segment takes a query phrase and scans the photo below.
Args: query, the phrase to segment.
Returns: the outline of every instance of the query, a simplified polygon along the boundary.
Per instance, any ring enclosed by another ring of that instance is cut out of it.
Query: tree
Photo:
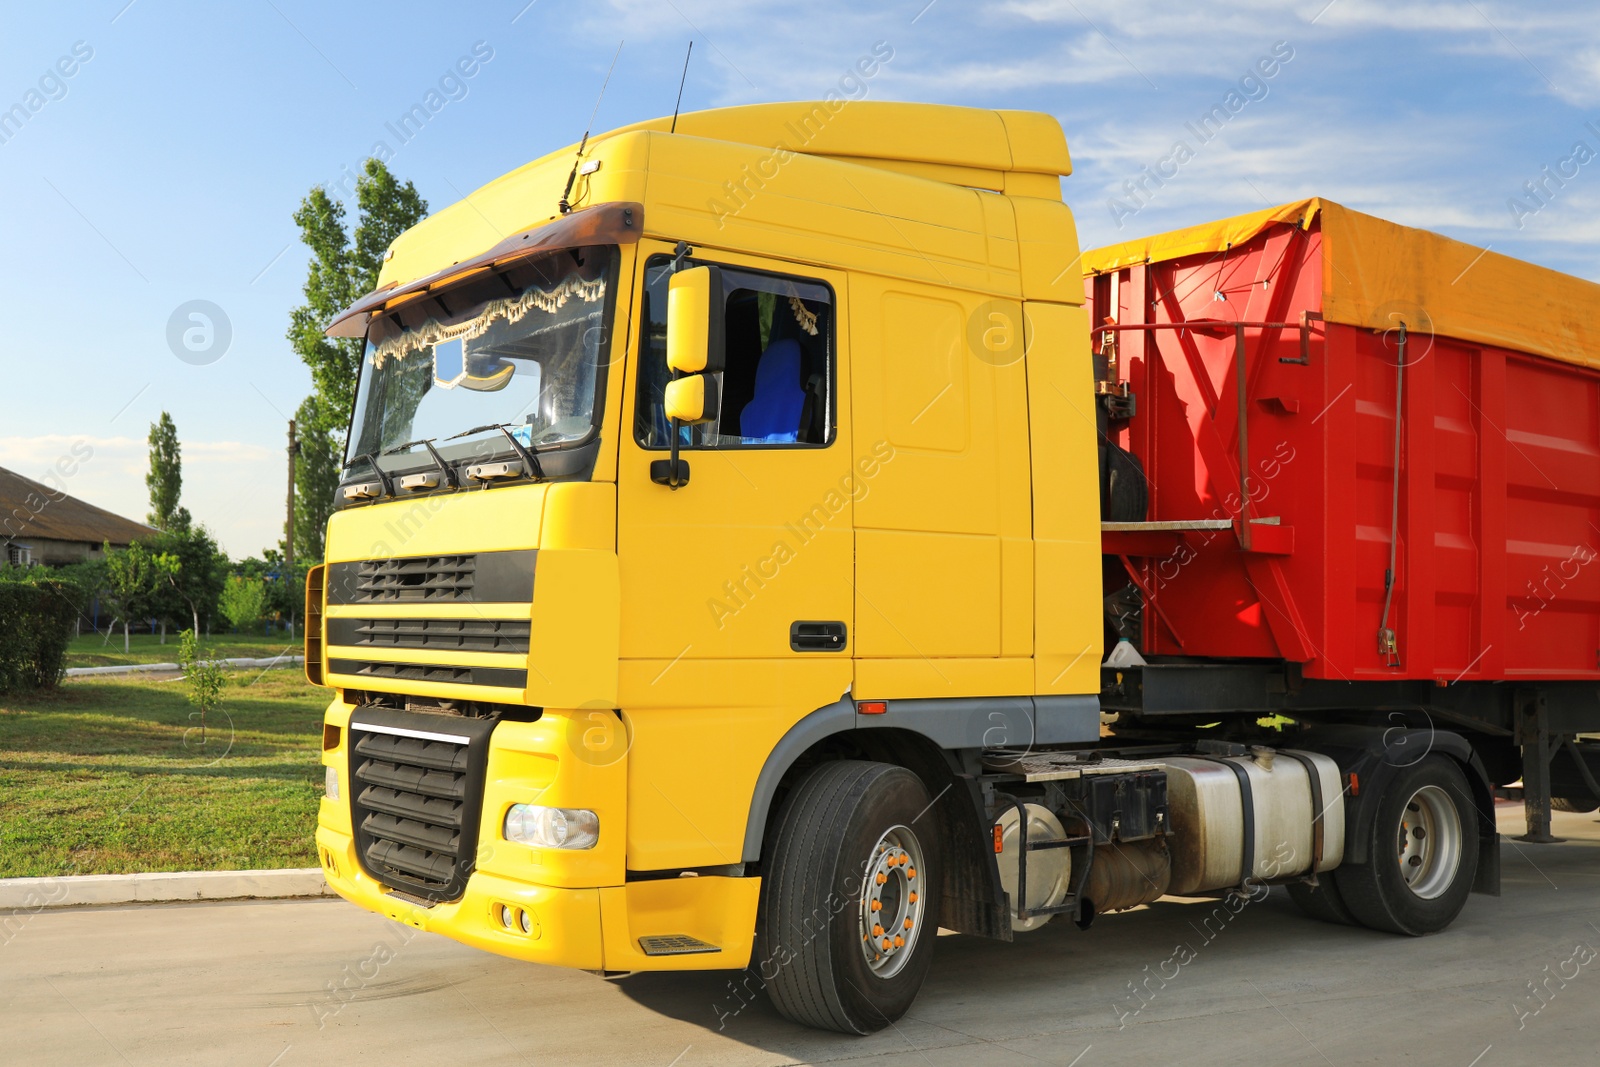
[[[155,552],[137,541],[122,550],[113,552],[108,543],[104,547],[108,581],[116,606],[117,615],[123,620],[125,654],[129,649],[129,621],[134,618],[146,618],[153,614],[159,590],[179,569],[178,559],[171,554]]]
[[[145,480],[149,490],[151,510],[147,517],[149,524],[161,530],[183,530],[189,527],[191,520],[189,512],[179,504],[182,480],[181,465],[181,448],[174,423],[168,412],[163,411],[158,421],[152,424],[148,438],[149,448],[149,470]]]
[[[294,539],[296,561],[318,562],[323,558],[325,531],[339,485],[344,446],[344,433],[349,417],[330,414],[325,399],[315,393],[305,398],[295,414],[300,449],[295,459],[296,498]]]
[[[186,621],[197,632],[212,618],[228,572],[228,561],[205,526],[193,525],[181,530],[167,531],[147,539],[145,543],[152,551],[171,555],[179,565],[164,578],[152,603],[152,614],[177,626]]]
[[[78,591],[79,611],[87,617],[92,613],[95,600],[109,591],[108,568],[104,558],[87,558],[56,568],[54,576],[72,584]],[[97,617],[95,623],[98,632]]]
[[[234,563],[233,571],[240,577],[261,580],[264,588],[266,616],[288,618],[291,614],[298,615],[304,607],[305,581],[309,566],[297,558],[292,575],[287,571],[281,547],[277,549],[264,549],[260,557],[249,557]]]
[[[234,575],[228,578],[219,598],[218,606],[221,613],[237,629],[242,631],[251,628],[265,616],[267,605],[266,583],[261,580]]]
[[[380,160],[368,158],[355,188],[358,220],[352,233],[346,229],[344,205],[330,197],[322,186],[313,188],[293,216],[312,255],[303,289],[306,303],[293,310],[287,339],[312,372],[314,391],[296,415],[303,445],[296,463],[296,529],[292,532],[297,559],[321,560],[323,552],[323,535],[333,503],[364,347],[361,338],[327,338],[322,332],[336,314],[376,286],[384,254],[395,238],[426,216],[428,207],[411,182],[400,183]]]
[[[201,742],[205,742],[206,713],[220,703],[220,695],[225,683],[223,669],[210,654],[199,646],[197,634],[192,630],[184,630],[180,636],[180,666],[183,671],[189,701],[199,709],[200,720]]]

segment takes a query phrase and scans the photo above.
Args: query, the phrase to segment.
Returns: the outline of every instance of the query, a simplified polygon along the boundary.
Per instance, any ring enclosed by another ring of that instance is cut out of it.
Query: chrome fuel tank
[[[1271,880],[1335,868],[1342,860],[1345,831],[1343,795],[1338,765],[1330,758],[1316,753],[1256,747],[1248,757],[1175,757],[1162,760],[1167,770],[1172,877],[1168,893],[1184,895],[1240,885],[1246,875],[1254,879]],[[1248,785],[1250,824],[1247,835],[1245,797],[1241,774]],[[1315,789],[1308,767],[1316,772]],[[1320,813],[1320,834],[1314,822]],[[1251,850],[1247,867],[1245,849]]]

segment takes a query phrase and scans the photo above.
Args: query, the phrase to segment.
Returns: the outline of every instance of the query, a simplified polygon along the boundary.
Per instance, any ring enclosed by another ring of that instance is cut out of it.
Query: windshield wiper
[[[479,426],[454,435],[446,440],[452,440],[492,430],[499,430],[506,438],[520,459],[535,478],[544,480],[545,476],[536,454],[521,443],[511,431],[512,423],[498,423]]]
[[[385,450],[381,455],[390,455],[405,451],[418,445],[425,447],[449,488],[459,488],[459,483],[453,470],[433,445],[433,439],[418,439],[393,446]]]
[[[357,465],[364,460],[370,465],[376,474],[384,496],[394,497],[395,493],[390,475],[379,465],[376,455],[370,452],[364,452],[352,458],[350,462],[345,465],[346,470]]]

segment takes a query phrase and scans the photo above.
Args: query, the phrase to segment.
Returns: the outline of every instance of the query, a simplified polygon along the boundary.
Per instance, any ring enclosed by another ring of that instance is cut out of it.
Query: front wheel
[[[938,927],[937,844],[929,794],[919,778],[901,767],[861,761],[839,761],[816,768],[792,791],[780,814],[766,864],[758,929],[758,966],[773,1003],[783,1015],[806,1026],[864,1035],[889,1025],[910,1007],[928,972]]]
[[[1379,800],[1367,864],[1341,866],[1336,873],[1337,890],[1355,920],[1370,928],[1414,936],[1437,932],[1450,924],[1463,908],[1474,881],[1479,855],[1476,815],[1467,780],[1456,762],[1436,754],[1398,771]]]

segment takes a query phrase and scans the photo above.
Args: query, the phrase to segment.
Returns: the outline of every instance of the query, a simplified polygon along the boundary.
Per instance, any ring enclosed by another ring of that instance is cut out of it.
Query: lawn
[[[0,877],[186,870],[218,870],[316,866],[313,836],[324,774],[319,762],[322,712],[330,691],[310,686],[297,669],[229,672],[221,706],[209,713],[203,737],[197,714],[185,698],[182,683],[113,676],[72,678],[55,690],[27,696],[0,696]]]
[[[162,645],[157,634],[130,634],[130,650],[124,654],[122,633],[118,630],[107,642],[103,634],[92,633],[75,638],[70,644],[65,664],[68,668],[149,663],[176,662],[179,654],[179,638],[176,632],[168,634],[167,643]],[[265,658],[285,654],[289,656],[301,654],[303,643],[299,637],[292,639],[281,629],[269,637],[258,631],[250,634],[218,634],[203,638],[202,644],[221,658]]]

